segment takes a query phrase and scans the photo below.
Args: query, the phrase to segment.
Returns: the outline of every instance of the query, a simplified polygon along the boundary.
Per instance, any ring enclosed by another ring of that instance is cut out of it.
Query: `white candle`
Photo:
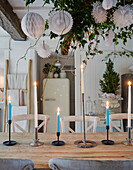
[[[81,64],[81,92],[84,93],[84,84],[83,71],[83,64]]]
[[[131,127],[131,81],[129,81],[128,84],[128,127]]]
[[[35,128],[38,128],[38,113],[37,100],[37,84],[38,83],[34,82],[34,118]]]

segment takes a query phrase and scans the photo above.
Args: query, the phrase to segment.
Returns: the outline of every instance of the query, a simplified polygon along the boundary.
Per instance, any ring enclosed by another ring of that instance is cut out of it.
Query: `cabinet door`
[[[48,79],[47,83],[45,78],[42,85],[44,86],[46,82],[46,85],[43,96],[43,113],[47,115],[50,115],[50,121],[48,123],[48,132],[52,132],[55,133],[56,131],[56,121],[57,111],[57,107],[60,107],[60,115],[63,116],[68,116],[70,111],[70,95],[69,80],[67,79]]]

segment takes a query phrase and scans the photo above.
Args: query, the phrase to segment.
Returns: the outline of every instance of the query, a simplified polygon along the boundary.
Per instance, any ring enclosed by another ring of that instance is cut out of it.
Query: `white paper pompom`
[[[106,42],[105,45],[107,46],[111,46],[113,42],[114,34],[115,33],[111,30],[109,30],[108,35],[107,37],[106,35],[105,42]]]
[[[45,58],[49,57],[49,56],[51,53],[49,46],[46,44],[45,44],[44,40],[42,45],[41,43],[37,48],[36,50],[39,56],[43,58]]]
[[[29,13],[25,15],[22,19],[21,23],[21,27],[23,31],[28,37],[33,38],[39,38],[43,33],[45,29],[45,24],[44,20],[39,14],[31,12],[29,12]]]
[[[133,24],[133,9],[130,5],[126,5],[124,6],[120,6],[114,13],[113,17],[114,23],[116,26],[117,27],[122,28],[127,26],[131,26],[129,25]]]
[[[101,2],[97,2],[93,4],[93,6],[92,15],[97,23],[104,23],[106,21],[107,15],[106,11],[102,6]]]
[[[72,17],[68,12],[63,10],[58,10],[60,11],[53,11],[50,16],[48,20],[49,29],[54,33],[58,35],[62,35],[68,33],[72,27],[73,23],[73,21]]]
[[[111,7],[112,9],[113,4],[113,0],[103,0],[102,5],[102,7],[106,10],[110,9]]]

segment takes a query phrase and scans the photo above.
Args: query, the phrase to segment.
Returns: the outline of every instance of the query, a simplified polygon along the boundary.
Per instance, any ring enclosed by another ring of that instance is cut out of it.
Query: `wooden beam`
[[[14,14],[13,9],[9,2],[6,0],[0,0],[0,25],[3,29],[9,33],[14,40],[25,40],[26,38],[26,37],[21,28],[21,24],[19,19],[15,13]]]

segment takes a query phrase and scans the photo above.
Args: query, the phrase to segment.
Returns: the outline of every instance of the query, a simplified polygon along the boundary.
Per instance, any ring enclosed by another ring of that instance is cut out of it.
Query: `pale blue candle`
[[[10,97],[9,95],[8,106],[8,111],[9,113],[8,120],[11,120],[11,102]]]
[[[61,132],[60,131],[60,114],[59,110],[60,110],[58,106],[57,111],[57,133]]]
[[[109,102],[107,100],[106,107],[106,126],[109,126]]]

